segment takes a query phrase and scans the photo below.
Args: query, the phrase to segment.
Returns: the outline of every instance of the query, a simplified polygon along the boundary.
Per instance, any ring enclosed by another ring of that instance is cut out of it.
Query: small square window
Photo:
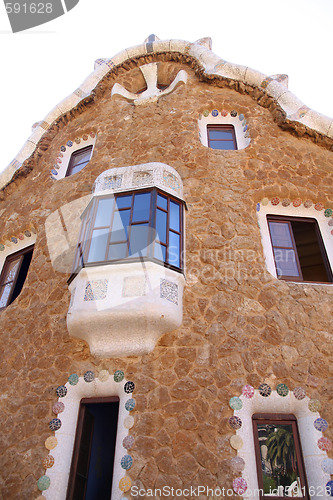
[[[267,218],[277,275],[279,279],[296,281],[332,283],[332,272],[317,221],[309,218],[288,217],[272,216],[268,215]]]
[[[69,164],[66,174],[66,176],[70,176],[73,175],[81,170],[87,165],[91,158],[92,154],[92,150],[93,146],[91,145],[84,148],[78,150],[73,153],[72,153]]]
[[[22,290],[28,271],[32,257],[33,251],[33,245],[28,247],[27,247],[20,251],[8,256],[5,262],[0,278],[0,310],[11,304],[15,300]]]
[[[237,150],[237,145],[236,141],[235,132],[233,125],[207,125],[208,145],[211,149],[230,150]]]

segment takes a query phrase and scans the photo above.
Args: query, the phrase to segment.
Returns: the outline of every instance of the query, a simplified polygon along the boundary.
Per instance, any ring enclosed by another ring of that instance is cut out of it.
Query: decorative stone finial
[[[161,39],[159,38],[154,34],[152,34],[148,36],[149,37],[144,40],[144,43],[147,43],[157,41]]]
[[[199,39],[193,43],[199,44],[209,49],[210,51],[212,48],[212,39],[209,37],[206,37]]]

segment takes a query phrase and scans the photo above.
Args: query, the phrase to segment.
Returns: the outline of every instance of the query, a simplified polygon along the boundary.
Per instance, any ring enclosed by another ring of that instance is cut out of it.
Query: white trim
[[[68,391],[66,396],[58,399],[65,405],[64,411],[57,416],[62,422],[61,428],[54,433],[58,443],[56,447],[50,451],[50,455],[54,457],[54,464],[52,468],[46,470],[46,474],[51,480],[50,487],[42,493],[46,499],[53,500],[64,500],[66,496],[73,451],[80,402],[82,398],[97,397],[118,396],[120,400],[114,466],[112,491],[111,500],[119,500],[123,495],[119,487],[119,480],[126,475],[126,471],[122,469],[120,463],[123,456],[128,454],[122,443],[124,438],[128,435],[128,430],[124,424],[125,418],[129,416],[130,412],[125,409],[125,404],[127,400],[132,398],[132,394],[126,394],[124,391],[125,379],[120,382],[115,382],[111,374],[107,381],[103,382],[97,379],[89,383],[84,381],[84,377],[80,377],[77,385],[73,386],[68,383],[66,385]]]
[[[269,397],[262,397],[257,389],[252,399],[247,398],[242,395],[240,396],[243,406],[241,410],[235,410],[234,415],[242,419],[242,427],[236,431],[237,435],[241,437],[243,441],[243,447],[238,450],[238,454],[245,462],[245,467],[242,476],[246,481],[248,486],[247,491],[243,496],[246,498],[259,499],[258,491],[259,487],[258,484],[252,423],[252,415],[256,413],[279,413],[292,414],[296,415],[307,479],[309,488],[312,487],[310,491],[317,491],[316,495],[311,496],[311,498],[320,500],[324,495],[320,495],[321,489],[325,490],[325,485],[330,479],[330,475],[323,472],[321,465],[322,460],[327,457],[327,453],[319,449],[317,445],[317,440],[323,436],[322,432],[316,430],[314,426],[314,421],[320,416],[318,412],[311,412],[308,407],[309,400],[308,396],[301,400],[297,400],[291,392],[285,397],[280,396],[275,390]]]
[[[324,214],[324,210],[319,211],[314,208],[314,206],[307,208],[302,205],[298,207],[291,205],[287,207],[283,207],[281,203],[277,205],[272,205],[270,201],[267,205],[263,205],[260,202],[260,209],[257,213],[263,248],[267,269],[276,279],[277,276],[274,257],[268,225],[266,215],[274,215],[290,217],[301,217],[312,218],[316,220],[321,234],[331,268],[333,271],[333,237],[331,233],[331,228],[328,224],[329,219]],[[305,284],[321,284],[319,283],[309,282]],[[294,282],[303,284],[306,282]],[[330,284],[326,284],[326,286],[331,286]]]

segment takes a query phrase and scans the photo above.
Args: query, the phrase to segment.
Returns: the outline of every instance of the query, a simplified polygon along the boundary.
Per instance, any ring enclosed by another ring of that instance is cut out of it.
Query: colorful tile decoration
[[[84,134],[82,138],[84,141],[88,140],[88,135],[86,134]]]
[[[242,121],[244,120],[244,115],[242,114],[239,115],[239,120]]]
[[[98,379],[102,382],[103,382],[107,381],[110,375],[108,371],[109,370],[101,370],[98,375]]]
[[[283,397],[287,396],[289,392],[289,388],[284,384],[278,384],[276,390],[279,395]]]
[[[237,450],[242,448],[243,445],[243,441],[241,437],[237,435],[232,435],[230,439],[230,444],[232,447],[233,448]]]
[[[330,451],[332,448],[332,444],[331,440],[325,437],[321,437],[323,438],[318,439],[317,443],[319,448],[324,451]]]
[[[11,237],[10,241],[14,243],[15,244],[19,243],[18,242],[18,239],[15,237]]]
[[[294,396],[297,400],[301,400],[305,398],[306,396],[306,392],[304,388],[300,387],[296,387],[293,391]]]
[[[264,206],[267,206],[269,202],[269,199],[266,197],[261,200],[261,204]]]
[[[43,459],[42,464],[42,465],[44,469],[51,468],[54,464],[54,457],[51,455],[49,455]]]
[[[332,217],[333,212],[332,209],[329,208],[325,210],[324,213],[325,217]]]
[[[65,152],[66,151],[66,147],[65,146],[61,146],[61,148],[60,148],[62,152]]]
[[[130,381],[129,381],[125,383],[124,388],[125,393],[127,393],[128,394],[133,392],[135,388],[135,386],[134,382]]]
[[[228,115],[228,111],[226,110],[222,110],[221,113],[222,116],[225,117]]]
[[[297,208],[298,207],[300,206],[302,202],[301,199],[297,199],[293,200],[293,206]]]
[[[248,399],[253,397],[254,395],[254,388],[250,385],[245,385],[242,390],[242,393],[244,397],[248,398]]]
[[[314,208],[318,211],[320,211],[324,209],[324,207],[322,203],[319,202],[315,204]]]
[[[209,111],[208,110],[204,110],[202,114],[203,114],[204,117],[208,117],[209,115]]]
[[[289,199],[283,199],[282,202],[281,201],[283,207],[286,207],[290,205],[291,204],[291,200]]]
[[[130,478],[126,476],[121,479],[120,478],[119,485],[119,489],[124,492],[128,491],[131,487],[132,483]]]
[[[323,471],[328,474],[333,474],[333,459],[330,458],[326,458],[322,460],[321,465]]]
[[[163,177],[162,181],[164,185],[165,186],[178,192],[180,191],[180,184],[176,176],[165,170],[163,173]]]
[[[124,419],[124,427],[128,429],[131,429],[133,427],[134,423],[134,417],[130,416],[129,416]]]
[[[236,493],[241,496],[246,492],[247,488],[247,483],[245,479],[241,477],[240,477],[233,480],[233,488]]]
[[[60,402],[56,402],[53,406],[52,409],[53,413],[57,415],[60,413],[62,413],[64,411],[65,407],[64,403]]]
[[[79,376],[76,374],[71,374],[68,379],[69,384],[74,386],[75,385],[79,382]]]
[[[237,111],[236,110],[232,110],[230,113],[230,114],[232,117],[236,117],[237,115]]]
[[[120,370],[117,370],[114,374],[114,381],[117,382],[121,382],[124,378],[124,372]]]
[[[235,416],[231,416],[229,419],[229,423],[230,427],[236,430],[241,428],[242,424],[242,420],[239,417]]]
[[[81,140],[80,138],[75,138],[75,142],[76,144],[80,144]]]
[[[110,176],[105,176],[103,179],[103,183],[101,189],[104,190],[112,189],[116,189],[120,188],[122,184],[122,180],[123,176],[121,175],[112,175]]]
[[[50,479],[48,476],[44,475],[39,478],[37,482],[37,486],[40,491],[44,491],[48,489],[50,485]]]
[[[132,447],[134,443],[134,437],[132,435],[128,435],[123,439],[123,443],[122,443],[124,448],[127,449],[133,448]]]
[[[130,469],[133,463],[133,460],[131,456],[130,455],[126,455],[122,457],[121,462],[121,467],[126,470]]]
[[[268,384],[264,383],[260,385],[258,389],[261,396],[266,397],[270,396],[272,390],[270,386]]]
[[[95,379],[95,376],[93,371],[89,370],[86,372],[85,373],[83,377],[85,382],[90,383]]]
[[[314,425],[315,429],[322,432],[326,431],[328,427],[328,423],[325,419],[321,418],[317,418],[314,423]]]
[[[279,204],[280,203],[280,199],[278,197],[274,197],[273,199],[272,197],[271,203],[274,207],[275,206]]]
[[[67,394],[67,388],[64,386],[59,386],[56,390],[56,395],[57,393],[58,397],[65,397]]]
[[[178,305],[178,284],[170,282],[169,280],[163,279],[161,277],[160,282],[160,298],[164,298],[177,305]]]
[[[303,204],[305,208],[310,208],[313,204],[311,200],[306,200]]]
[[[238,472],[242,472],[244,470],[245,466],[245,462],[243,458],[236,456],[238,457],[233,457],[230,462],[231,467],[234,471]]]
[[[62,424],[60,419],[56,418],[53,418],[49,423],[49,427],[51,431],[56,431],[60,429]]]
[[[259,212],[260,210],[260,203],[257,203],[256,206],[256,211]]]
[[[213,117],[217,117],[219,113],[218,114],[218,110],[214,109],[211,113]]]
[[[314,399],[309,401],[308,406],[309,410],[313,412],[319,412],[321,408],[321,404],[320,401]]]
[[[72,147],[73,146],[73,142],[69,140],[68,142],[67,140],[67,145],[68,147]]]
[[[229,401],[229,405],[232,409],[236,410],[240,410],[241,409],[243,405],[242,400],[238,397],[231,397]]]
[[[329,226],[333,226],[333,219],[331,219],[328,223]]]
[[[53,436],[51,436],[46,439],[45,444],[46,449],[51,450],[55,448],[57,446],[58,442],[57,438]]]
[[[5,247],[3,244],[0,244],[0,251],[4,251]]]
[[[132,183],[132,185],[137,187],[145,185],[152,185],[153,183],[153,173],[150,171],[138,171],[133,174]]]
[[[132,411],[135,407],[135,400],[131,398],[132,399],[127,400],[125,404],[125,409],[128,411]]]
[[[93,301],[102,300],[106,298],[108,286],[108,281],[107,279],[104,279],[100,280],[96,280],[88,281],[86,285],[84,299],[84,301]]]

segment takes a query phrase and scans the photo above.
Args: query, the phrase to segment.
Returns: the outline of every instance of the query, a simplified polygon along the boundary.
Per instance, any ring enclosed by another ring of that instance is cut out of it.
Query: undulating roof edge
[[[122,65],[125,61],[143,56],[171,52],[193,57],[202,68],[205,75],[211,78],[220,77],[245,84],[263,91],[279,105],[286,115],[286,119],[291,125],[298,123],[328,138],[333,140],[333,119],[319,113],[309,108],[292,93],[288,89],[286,85],[287,75],[268,76],[254,69],[225,61],[211,51],[211,38],[203,38],[193,43],[181,40],[158,40],[156,36],[152,42],[149,37],[146,42],[140,45],[126,49],[109,59],[98,59],[95,64],[95,69],[83,82],[80,87],[54,107],[43,120],[37,123],[28,139],[15,157],[0,175],[0,189],[4,188],[11,180],[16,172],[21,168],[23,164],[34,152],[40,140],[53,123],[62,115],[76,107],[81,101],[89,96],[103,78],[112,68]]]

